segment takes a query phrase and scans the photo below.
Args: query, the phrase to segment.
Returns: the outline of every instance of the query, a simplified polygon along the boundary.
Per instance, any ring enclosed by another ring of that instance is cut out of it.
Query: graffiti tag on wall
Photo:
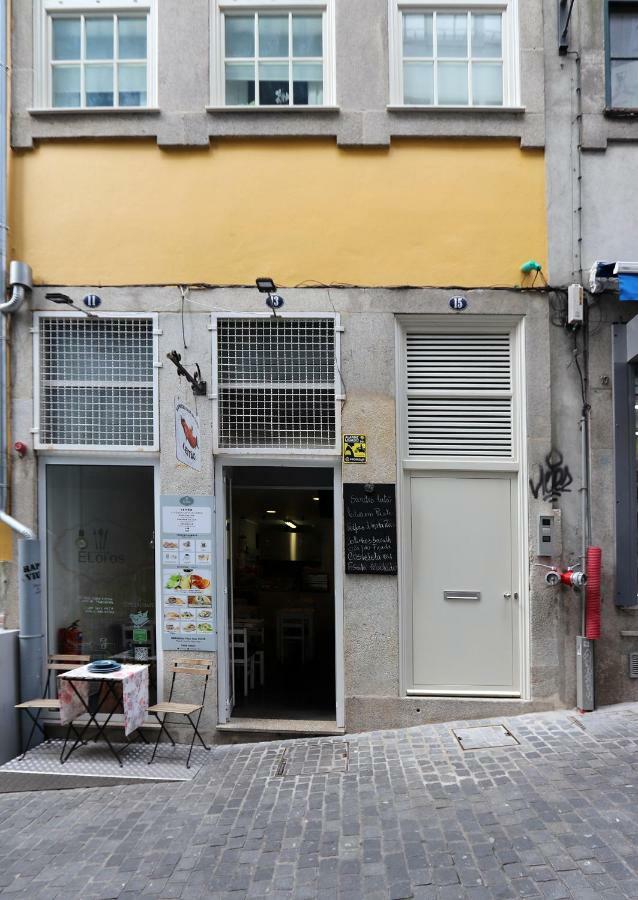
[[[574,482],[568,466],[564,464],[564,455],[559,451],[552,449],[545,459],[544,464],[539,465],[538,477],[529,479],[530,489],[535,499],[541,498],[545,501],[557,501],[563,493],[571,491],[570,485]]]

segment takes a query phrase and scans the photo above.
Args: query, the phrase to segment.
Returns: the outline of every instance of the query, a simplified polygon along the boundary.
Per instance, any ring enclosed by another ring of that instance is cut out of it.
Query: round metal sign
[[[101,299],[98,295],[92,294],[87,294],[83,299],[83,304],[89,308],[98,308],[101,304]]]
[[[461,311],[465,310],[468,306],[468,301],[465,297],[461,296],[454,296],[449,301],[449,306],[451,310],[457,311]]]

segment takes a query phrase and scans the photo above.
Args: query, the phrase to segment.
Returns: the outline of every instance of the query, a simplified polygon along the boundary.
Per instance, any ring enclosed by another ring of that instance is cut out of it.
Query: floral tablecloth
[[[70,681],[73,681],[76,689],[88,707],[88,700],[90,681],[121,683],[125,735],[129,735],[142,725],[145,721],[149,704],[149,688],[148,665],[126,664],[116,671],[109,673],[94,673],[85,665],[58,676],[58,698],[60,702],[61,723],[65,725],[87,712],[72,686]]]

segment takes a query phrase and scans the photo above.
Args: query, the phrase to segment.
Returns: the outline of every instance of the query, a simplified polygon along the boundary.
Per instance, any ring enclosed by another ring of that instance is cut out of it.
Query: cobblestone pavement
[[[159,898],[333,898],[395,900],[402,898],[579,898],[638,898],[638,703],[603,710],[585,717],[569,711],[482,722],[504,724],[518,742],[491,749],[464,750],[453,732],[477,723],[445,724],[335,738],[216,748],[193,782],[0,795],[0,894],[40,898],[111,898],[153,895]],[[476,737],[490,740],[490,732],[467,732],[465,745]],[[502,728],[493,734],[501,741],[512,741]]]

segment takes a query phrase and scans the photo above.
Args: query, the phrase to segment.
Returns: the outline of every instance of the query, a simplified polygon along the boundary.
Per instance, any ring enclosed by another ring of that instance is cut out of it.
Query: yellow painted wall
[[[342,150],[326,140],[298,141],[226,141],[205,150],[163,151],[147,142],[45,143],[33,150],[15,153],[12,162],[12,254],[31,263],[37,282],[45,284],[125,284],[206,282],[218,284],[252,284],[256,275],[269,274],[281,285],[290,286],[307,280],[366,285],[519,285],[521,263],[529,258],[546,259],[544,164],[542,151],[522,151],[517,141],[394,141],[390,149]]]
[[[7,526],[0,522],[0,561],[11,560],[13,555],[12,531]]]

